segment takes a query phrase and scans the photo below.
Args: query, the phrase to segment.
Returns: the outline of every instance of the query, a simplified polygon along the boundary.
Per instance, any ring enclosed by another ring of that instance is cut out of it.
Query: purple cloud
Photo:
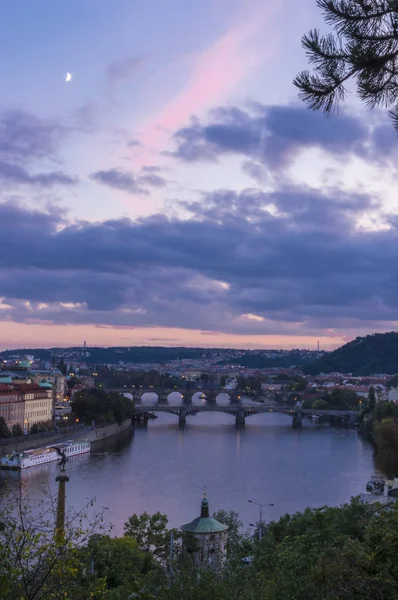
[[[252,162],[275,169],[284,167],[304,149],[319,148],[338,157],[351,154],[366,157],[376,158],[381,151],[392,153],[396,147],[396,140],[392,140],[394,134],[390,127],[379,125],[373,128],[367,127],[360,118],[342,114],[337,117],[326,118],[321,114],[294,105],[278,106],[266,106],[257,103],[250,111],[237,108],[220,108],[211,112],[209,123],[204,125],[196,119],[188,126],[177,131],[173,137],[177,146],[174,156],[187,162],[200,161],[213,161],[223,154],[239,154],[252,160],[244,168],[258,178],[258,169],[253,171]]]
[[[40,159],[46,158],[55,154],[59,147],[60,142],[64,138],[67,129],[54,120],[49,120],[41,119],[27,112],[14,110],[5,112],[0,115],[0,159],[11,162],[23,160],[29,162]]]
[[[111,188],[136,194],[144,195],[148,195],[148,191],[140,186],[138,180],[129,173],[118,169],[110,169],[106,170],[100,170],[92,174],[91,178],[97,182]]]
[[[20,166],[0,161],[0,180],[6,183],[29,185],[36,185],[44,187],[52,187],[56,185],[76,185],[78,180],[59,171],[55,172],[30,174],[27,170]]]
[[[190,218],[179,219],[156,215],[136,221],[121,219],[95,223],[65,224],[61,215],[31,211],[9,203],[0,205],[0,295],[12,308],[2,312],[3,317],[24,321],[34,316],[60,323],[96,323],[105,325],[132,326],[153,325],[239,333],[279,333],[292,322],[300,322],[305,332],[331,327],[351,325],[373,327],[376,313],[379,324],[397,320],[398,274],[396,260],[398,249],[398,230],[393,220],[389,230],[373,231],[357,231],[356,217],[376,205],[368,195],[345,194],[337,190],[318,192],[302,187],[286,187],[274,193],[247,190],[239,194],[228,189],[204,196],[201,202],[186,205]],[[265,321],[239,318],[246,314],[255,314]],[[278,214],[267,209],[270,205],[278,207]]]
[[[148,190],[143,186],[163,187],[167,185],[166,180],[155,173],[151,172],[136,177],[126,171],[119,169],[109,169],[107,170],[100,170],[91,175],[91,178],[97,182],[112,188],[136,194],[147,195],[149,194]]]

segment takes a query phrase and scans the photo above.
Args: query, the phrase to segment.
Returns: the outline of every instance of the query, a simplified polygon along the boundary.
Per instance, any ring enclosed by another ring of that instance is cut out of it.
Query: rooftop
[[[201,503],[201,515],[189,523],[181,526],[181,530],[188,533],[204,534],[215,533],[219,533],[228,530],[228,526],[225,525],[218,521],[214,518],[209,516],[209,504],[205,493],[204,497]]]

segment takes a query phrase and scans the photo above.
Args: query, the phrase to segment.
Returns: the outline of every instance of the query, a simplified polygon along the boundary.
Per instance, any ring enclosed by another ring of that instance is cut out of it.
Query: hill
[[[6,350],[0,353],[0,357],[6,360],[16,356],[33,355],[37,360],[51,361],[53,356],[63,356],[67,363],[68,358],[78,360],[92,365],[101,364],[136,363],[161,363],[179,359],[197,359],[212,352],[212,350],[207,349],[178,347],[174,348],[164,347],[140,347],[90,347],[84,348],[80,347],[37,349],[22,349]]]
[[[223,365],[239,364],[239,366],[251,369],[280,368],[289,368],[296,367],[301,369],[303,365],[307,364],[311,361],[322,356],[325,352],[305,350],[298,350],[272,350],[256,351],[252,352],[248,351],[243,355],[236,357],[226,359],[218,362],[218,364]]]
[[[320,373],[340,372],[341,373],[351,373],[358,376],[370,375],[378,373],[393,374],[398,372],[398,332],[390,332],[382,334],[372,334],[365,337],[358,337],[354,340],[331,352],[316,360],[309,363],[303,367],[304,372],[314,375]]]

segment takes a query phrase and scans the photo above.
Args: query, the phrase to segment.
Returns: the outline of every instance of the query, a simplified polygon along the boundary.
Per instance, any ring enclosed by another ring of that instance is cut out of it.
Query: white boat
[[[50,462],[59,460],[60,456],[53,446],[47,446],[47,447],[24,451],[20,453],[16,452],[5,456],[0,459],[0,469],[14,469],[19,470]],[[58,444],[53,443],[65,453],[66,458],[90,452],[90,442],[86,441],[69,441]]]

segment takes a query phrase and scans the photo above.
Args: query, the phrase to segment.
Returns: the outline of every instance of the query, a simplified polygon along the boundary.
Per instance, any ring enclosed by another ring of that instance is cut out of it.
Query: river
[[[263,503],[273,503],[274,507],[264,508],[264,521],[277,519],[281,514],[298,512],[308,506],[338,505],[363,491],[366,482],[375,471],[371,446],[352,429],[341,429],[304,420],[303,429],[293,430],[291,417],[275,413],[253,415],[248,418],[244,429],[236,429],[233,416],[221,413],[199,413],[187,418],[187,424],[183,431],[179,429],[177,416],[169,414],[160,414],[159,418],[148,423],[147,427],[137,428],[123,440],[114,440],[95,447],[91,454],[75,457],[68,461],[67,504],[77,510],[81,509],[88,500],[95,497],[95,510],[105,507],[105,520],[114,524],[113,534],[118,535],[123,532],[123,524],[132,513],[159,511],[168,515],[170,524],[177,527],[197,517],[204,486],[206,486],[211,512],[222,508],[237,511],[245,527],[259,519],[259,512],[255,505],[248,503],[249,499]],[[7,485],[14,489],[21,478],[32,501],[36,501],[45,489],[56,492],[56,462],[26,470],[22,474],[2,472],[0,484],[3,491]]]

